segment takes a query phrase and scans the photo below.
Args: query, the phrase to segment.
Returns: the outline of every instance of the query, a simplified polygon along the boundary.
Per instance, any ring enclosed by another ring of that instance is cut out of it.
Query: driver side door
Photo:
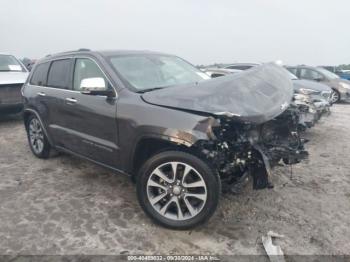
[[[73,152],[103,164],[114,167],[117,165],[119,152],[118,143],[118,131],[116,118],[117,102],[116,92],[106,75],[96,61],[91,58],[85,57],[80,58],[75,58],[74,65],[72,91],[65,100],[66,111],[65,119],[67,130],[66,140],[63,146]],[[109,89],[113,90],[115,96],[111,97],[100,95],[89,94],[82,84],[86,80],[92,78],[104,81],[106,90]]]

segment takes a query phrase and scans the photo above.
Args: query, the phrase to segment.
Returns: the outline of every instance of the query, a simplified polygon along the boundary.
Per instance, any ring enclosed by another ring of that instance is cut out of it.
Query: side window
[[[69,59],[60,59],[62,60],[57,60],[52,62],[49,71],[48,77],[48,81],[47,85],[51,87],[67,89],[70,87],[70,78],[71,60]]]
[[[75,65],[74,74],[73,89],[79,91],[83,91],[82,86],[81,88],[81,83],[83,79],[92,78],[101,78],[103,79],[105,83],[106,89],[109,88],[108,82],[105,76],[101,70],[97,65],[95,62],[90,59],[84,58],[77,58],[76,61]]]
[[[210,76],[213,78],[224,76],[224,74],[216,73],[214,73]]]
[[[49,67],[50,62],[48,62],[37,65],[34,70],[34,71],[30,80],[30,84],[40,86],[44,86],[46,85],[47,75]]]
[[[302,68],[300,72],[300,78],[305,79],[312,80],[321,79],[324,77],[321,74],[314,70]]]
[[[297,68],[289,68],[288,66],[287,70],[296,76],[297,76]]]

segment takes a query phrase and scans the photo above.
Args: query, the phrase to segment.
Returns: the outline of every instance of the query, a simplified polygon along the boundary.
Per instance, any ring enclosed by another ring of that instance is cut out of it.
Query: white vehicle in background
[[[218,67],[210,67],[203,69],[203,71],[213,78],[223,76],[228,74],[232,74],[239,73],[254,67],[255,67],[262,64],[260,63],[235,63],[227,65]]]
[[[12,55],[0,54],[0,114],[17,113],[21,111],[23,106],[21,92],[22,85],[24,84],[28,76],[28,72],[24,65],[16,58]]]
[[[220,68],[207,68],[202,70],[212,78],[214,78],[222,76],[229,74],[239,73],[243,71],[241,70],[236,70]]]

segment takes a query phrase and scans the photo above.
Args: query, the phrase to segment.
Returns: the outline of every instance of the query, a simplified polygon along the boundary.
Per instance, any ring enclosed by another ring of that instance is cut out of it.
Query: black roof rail
[[[78,51],[92,51],[90,49],[86,48],[82,48],[78,49]]]

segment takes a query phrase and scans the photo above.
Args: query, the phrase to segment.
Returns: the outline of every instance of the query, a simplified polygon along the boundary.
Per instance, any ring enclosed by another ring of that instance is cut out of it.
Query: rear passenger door
[[[61,58],[63,59],[52,60],[48,71],[46,87],[40,95],[42,96],[42,99],[46,101],[45,106],[48,113],[47,119],[48,119],[49,130],[50,134],[56,145],[61,145],[66,139],[66,134],[64,130],[67,126],[67,122],[63,116],[67,113],[65,105],[65,98],[68,97],[71,91],[71,87],[73,67],[73,58]]]
[[[29,102],[39,114],[45,125],[50,136],[56,145],[61,139],[59,129],[58,127],[64,125],[64,121],[59,116],[64,109],[63,106],[63,99],[67,96],[66,92],[69,92],[72,75],[72,59],[69,58],[59,59],[60,60],[49,61],[39,64],[34,69],[33,74],[30,80],[30,84],[32,87],[34,98],[33,100]]]

